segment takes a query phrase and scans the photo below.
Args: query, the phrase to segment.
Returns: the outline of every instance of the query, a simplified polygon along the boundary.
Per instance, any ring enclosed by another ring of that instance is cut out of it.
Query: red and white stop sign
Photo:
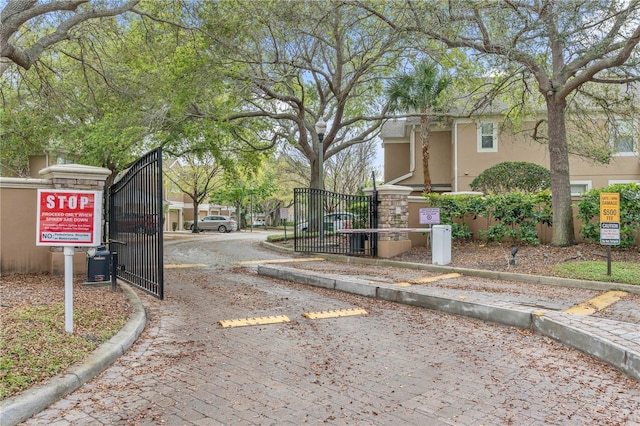
[[[98,191],[72,190],[60,190],[38,189],[36,245],[47,246],[88,246],[92,247],[100,245],[100,230],[102,202],[102,193]]]

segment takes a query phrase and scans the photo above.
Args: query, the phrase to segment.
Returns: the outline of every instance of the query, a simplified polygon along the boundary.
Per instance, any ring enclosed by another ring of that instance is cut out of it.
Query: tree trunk
[[[420,121],[420,128],[422,151],[422,160],[424,180],[424,193],[431,193],[431,182],[429,165],[430,151],[430,131],[429,127],[430,123],[430,118],[427,116],[421,116]]]
[[[551,180],[553,227],[553,232],[551,244],[555,246],[567,246],[575,244],[575,240],[573,220],[573,213],[571,204],[570,174],[565,119],[566,100],[556,100],[553,95],[546,98],[547,105]]]
[[[193,204],[194,210],[194,219],[192,233],[197,233],[199,232],[198,223],[198,217],[199,203],[197,197],[192,197]]]

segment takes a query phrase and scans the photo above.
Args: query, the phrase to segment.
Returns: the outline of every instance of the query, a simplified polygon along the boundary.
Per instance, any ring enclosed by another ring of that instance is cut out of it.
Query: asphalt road
[[[640,424],[640,384],[592,358],[527,331],[416,308],[256,276],[251,260],[285,260],[289,257],[260,248],[265,233],[245,233],[184,235],[165,244],[165,301],[158,301],[140,292],[149,316],[148,327],[133,347],[100,376],[30,420],[25,424],[219,425],[346,424],[350,425],[387,424],[403,425],[584,424]],[[269,316],[288,316],[289,322],[252,326],[223,328],[219,321]],[[316,320],[304,318],[303,313],[353,308],[363,308],[368,314]],[[363,266],[362,274],[376,274]]]

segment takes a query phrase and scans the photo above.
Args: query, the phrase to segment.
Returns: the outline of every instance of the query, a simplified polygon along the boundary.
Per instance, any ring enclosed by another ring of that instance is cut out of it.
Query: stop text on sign
[[[600,193],[600,222],[616,222],[620,222],[620,193]]]
[[[66,190],[58,190],[38,189],[37,216],[36,245],[61,246],[96,246],[100,244],[100,226],[102,202],[102,193],[98,191]]]
[[[47,209],[61,209],[78,210],[76,209],[85,210],[93,201],[93,197],[86,194],[82,195],[54,194],[48,194],[45,199]]]

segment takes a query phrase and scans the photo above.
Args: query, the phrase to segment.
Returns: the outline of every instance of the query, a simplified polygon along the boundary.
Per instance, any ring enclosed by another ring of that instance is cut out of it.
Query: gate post
[[[58,189],[95,190],[104,192],[106,179],[112,172],[105,168],[96,167],[76,164],[64,164],[62,165],[54,165],[40,170],[39,173],[43,178],[51,181],[53,188]],[[50,275],[64,275],[64,257],[62,247],[50,247]],[[87,249],[76,249],[73,259],[73,269],[76,274],[82,272],[86,275],[87,262],[85,253]]]
[[[389,185],[383,185],[377,188],[378,199],[379,203],[378,208],[378,229],[403,228],[408,228],[408,196],[412,192],[412,188],[403,186]],[[377,234],[378,242],[378,257],[383,258],[389,258],[410,250],[411,248],[411,243],[408,232],[398,232],[388,233],[384,232]],[[372,195],[373,189],[368,188],[363,191],[368,195]]]

